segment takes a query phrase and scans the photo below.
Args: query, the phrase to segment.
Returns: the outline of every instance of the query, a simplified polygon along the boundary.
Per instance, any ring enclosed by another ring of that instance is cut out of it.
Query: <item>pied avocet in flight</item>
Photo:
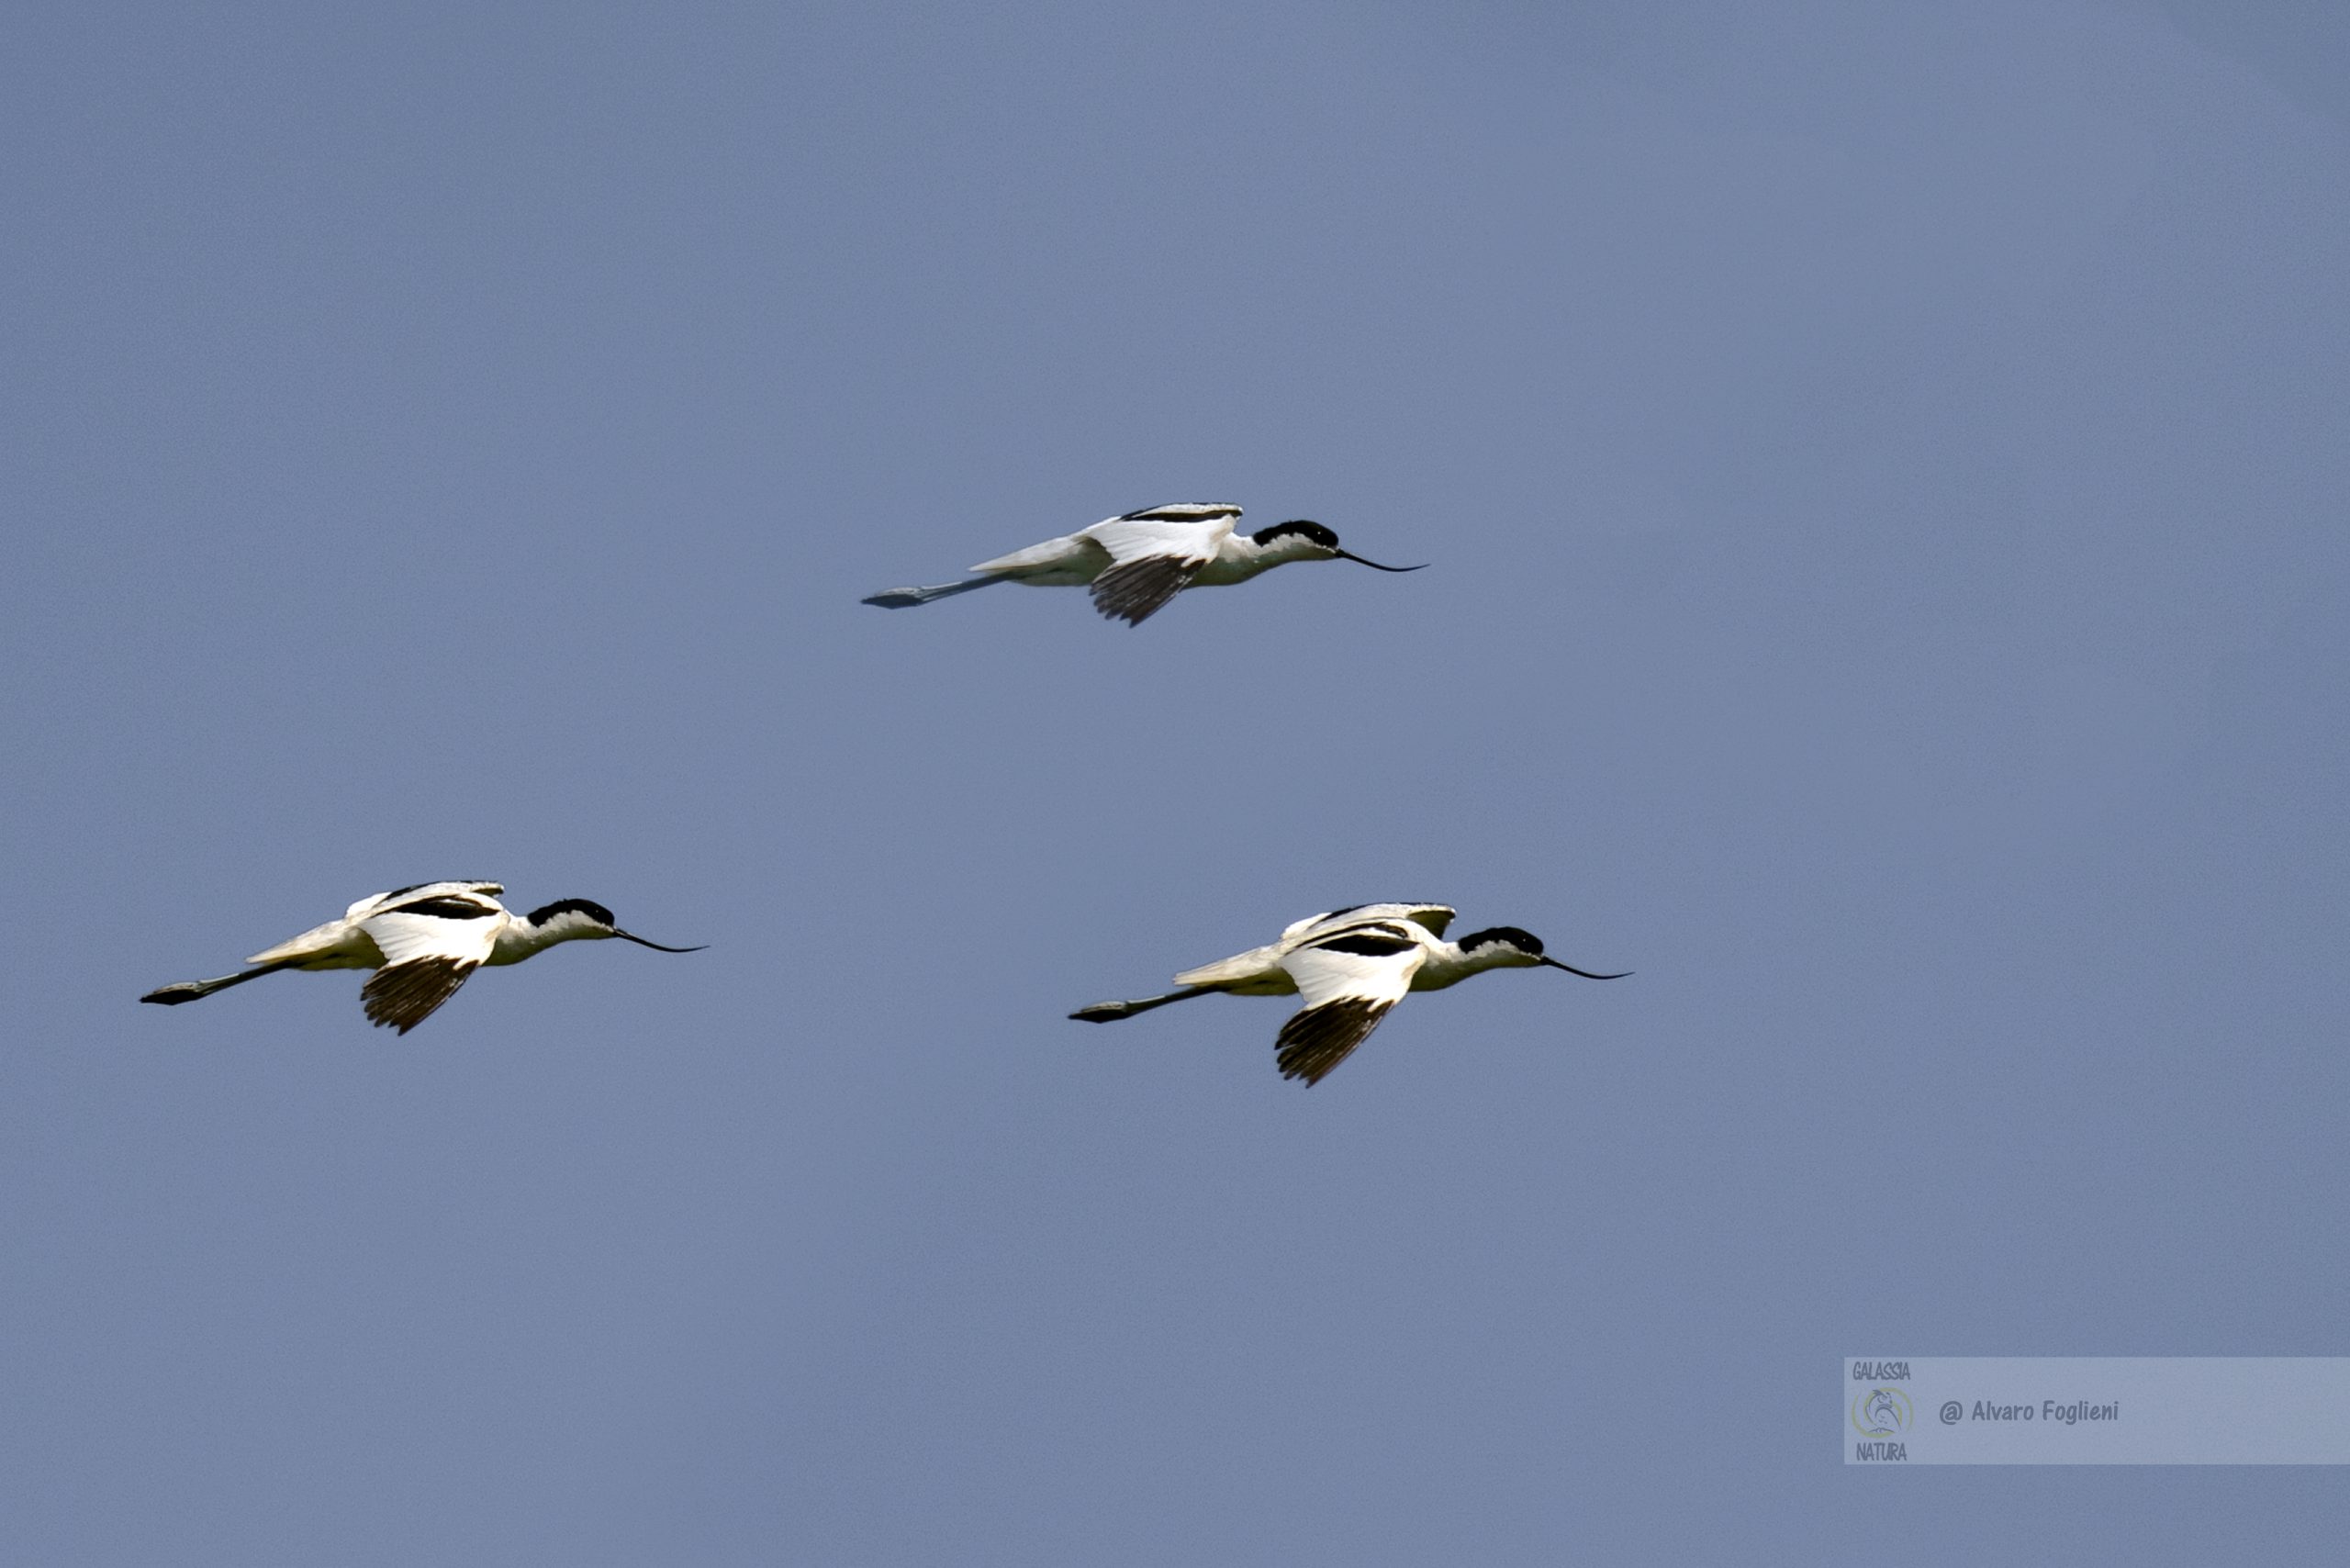
[[[1586,972],[1545,956],[1542,941],[1519,928],[1500,926],[1472,933],[1456,943],[1441,939],[1456,911],[1446,905],[1391,902],[1352,906],[1292,923],[1274,943],[1174,976],[1177,991],[1139,1000],[1094,1003],[1069,1015],[1091,1023],[1118,1020],[1179,1001],[1219,991],[1243,995],[1299,994],[1304,1005],[1284,1024],[1277,1038],[1277,1063],[1283,1077],[1316,1083],[1359,1046],[1407,991],[1442,990],[1486,969],[1541,965],[1599,980],[1625,976]]]
[[[867,598],[863,603],[895,609],[918,605],[1004,581],[1038,586],[1090,586],[1094,607],[1105,617],[1138,625],[1187,587],[1235,585],[1287,562],[1344,559],[1397,574],[1423,568],[1385,566],[1341,549],[1335,532],[1307,519],[1284,521],[1246,535],[1234,530],[1241,507],[1216,503],[1181,503],[1146,509],[977,565],[974,579],[947,585],[896,588]]]
[[[180,1004],[282,969],[375,969],[360,995],[370,1021],[405,1034],[446,1002],[478,967],[515,964],[565,940],[621,938],[664,952],[693,952],[699,947],[668,947],[619,928],[610,910],[589,900],[566,898],[517,917],[498,902],[501,883],[442,880],[370,896],[352,904],[343,915],[246,959],[252,968],[222,978],[164,986],[140,998],[143,1003]]]

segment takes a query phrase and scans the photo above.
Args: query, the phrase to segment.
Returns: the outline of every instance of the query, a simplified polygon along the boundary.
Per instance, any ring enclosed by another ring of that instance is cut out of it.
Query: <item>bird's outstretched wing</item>
[[[1284,1078],[1301,1078],[1310,1085],[1324,1078],[1375,1029],[1387,1012],[1408,992],[1412,979],[1426,958],[1428,940],[1425,926],[1407,926],[1388,919],[1345,925],[1293,949],[1281,963],[1296,981],[1304,1007],[1285,1023],[1277,1039],[1277,1063]]]
[[[1281,940],[1285,943],[1300,940],[1318,928],[1342,922],[1348,924],[1377,919],[1404,919],[1418,924],[1440,938],[1457,913],[1451,907],[1428,903],[1403,902],[1382,902],[1344,907],[1293,922],[1282,931]]]
[[[1223,504],[1189,503],[1153,508],[1109,520],[1082,532],[1109,554],[1112,562],[1092,581],[1090,591],[1096,610],[1104,616],[1137,625],[1180,593],[1213,560],[1241,513],[1239,507]]]
[[[453,996],[469,976],[491,956],[498,930],[505,924],[505,912],[492,901],[433,886],[421,890],[397,908],[374,914],[359,924],[383,954],[383,964],[362,989],[363,1006],[371,1022],[405,1034]]]
[[[412,885],[369,896],[354,902],[346,910],[345,920],[358,922],[382,911],[443,895],[477,898],[493,902],[504,890],[502,884],[484,881],[446,880]]]

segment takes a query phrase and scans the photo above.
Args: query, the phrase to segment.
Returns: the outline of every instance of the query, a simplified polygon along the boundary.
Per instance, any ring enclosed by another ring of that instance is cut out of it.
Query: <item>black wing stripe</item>
[[[1308,946],[1315,949],[1372,958],[1383,958],[1412,950],[1420,946],[1417,942],[1390,935],[1375,927],[1366,927],[1342,933],[1328,938],[1309,943]]]
[[[397,906],[386,912],[461,920],[487,918],[498,913],[498,907],[458,896],[441,895]]]
[[[503,891],[502,885],[476,879],[442,879],[442,883],[453,883],[478,892],[498,893]],[[381,900],[386,902],[434,883],[409,884],[380,894]]]
[[[1237,506],[1201,503],[1180,503],[1148,509],[1123,515],[1118,521],[1163,521],[1184,522],[1208,521],[1224,517],[1238,518],[1243,510]]]
[[[1309,1086],[1321,1081],[1372,1032],[1393,1003],[1343,998],[1292,1015],[1284,1025],[1277,1039],[1277,1063],[1284,1079],[1303,1079]]]
[[[1206,563],[1204,559],[1184,559],[1155,554],[1112,566],[1096,577],[1090,588],[1095,609],[1107,619],[1123,619],[1135,626],[1158,610],[1191,583]]]
[[[362,999],[366,1014],[376,1026],[393,1026],[403,1035],[424,1020],[459,990],[478,963],[442,957],[429,957],[379,969],[363,987]]]

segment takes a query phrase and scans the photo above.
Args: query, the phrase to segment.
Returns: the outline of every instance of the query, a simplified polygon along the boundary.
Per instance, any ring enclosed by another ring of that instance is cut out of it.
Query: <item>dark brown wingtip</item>
[[[420,1024],[458,991],[478,964],[433,956],[378,969],[362,989],[363,1008],[375,1026],[392,1026],[402,1036]]]
[[[1190,583],[1206,563],[1159,555],[1150,555],[1112,566],[1094,577],[1090,589],[1094,608],[1107,619],[1126,621],[1130,626],[1136,626],[1168,603]]]
[[[1302,1079],[1309,1087],[1321,1081],[1376,1028],[1393,1003],[1344,998],[1295,1014],[1285,1023],[1277,1038],[1277,1062],[1283,1079]]]

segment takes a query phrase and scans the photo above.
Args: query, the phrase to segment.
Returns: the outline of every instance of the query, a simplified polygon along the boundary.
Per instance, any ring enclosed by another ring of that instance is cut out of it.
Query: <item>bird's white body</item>
[[[369,896],[350,905],[343,915],[248,958],[250,965],[274,965],[306,970],[382,968],[423,954],[469,959],[482,968],[515,964],[558,942],[591,935],[593,922],[578,912],[565,909],[541,926],[505,909],[498,899],[504,886],[492,882],[445,881],[420,885]],[[419,913],[419,903],[440,906]]]
[[[910,607],[1004,581],[1040,587],[1090,587],[1096,607],[1104,616],[1138,624],[1188,587],[1235,585],[1289,562],[1344,558],[1379,566],[1338,548],[1336,535],[1320,524],[1301,519],[1246,535],[1235,530],[1243,509],[1227,503],[1177,503],[1122,515],[971,566],[972,580],[954,584],[889,590],[863,601],[887,608]],[[1388,572],[1419,569],[1378,567]]]
[[[665,951],[694,950],[665,947],[617,928],[609,911],[588,900],[565,900],[520,916],[499,903],[501,883],[442,880],[372,895],[350,905],[343,915],[250,957],[249,969],[221,979],[167,986],[140,998],[145,1002],[179,1004],[278,970],[374,969],[377,972],[361,992],[370,1020],[405,1033],[445,1002],[477,968],[516,964],[562,941],[618,937]]]
[[[1284,962],[1313,940],[1361,924],[1392,924],[1396,935],[1416,945],[1416,953],[1407,965],[1412,989],[1440,989],[1439,985],[1422,986],[1416,982],[1430,950],[1450,946],[1438,940],[1457,912],[1446,906],[1401,902],[1362,905],[1308,917],[1288,925],[1275,942],[1175,975],[1175,984],[1248,995],[1287,995],[1300,992],[1299,980]],[[1450,985],[1460,974],[1440,982]]]
[[[968,571],[1038,587],[1089,586],[1115,565],[1155,557],[1181,563],[1198,563],[1188,586],[1231,586],[1292,561],[1330,557],[1300,534],[1285,534],[1264,545],[1234,530],[1243,510],[1237,506],[1216,504],[1158,509],[1147,513],[1119,517],[971,566]],[[1169,514],[1193,511],[1200,516],[1177,518]]]
[[[1273,943],[1175,975],[1180,991],[1153,998],[1094,1004],[1070,1016],[1091,1022],[1113,1021],[1191,997],[1216,992],[1248,995],[1299,994],[1304,1005],[1284,1025],[1276,1043],[1282,1076],[1319,1081],[1375,1028],[1387,1011],[1412,991],[1440,991],[1487,969],[1547,965],[1588,978],[1604,979],[1545,957],[1539,940],[1515,927],[1498,927],[1472,934],[1455,944],[1442,936],[1456,913],[1446,905],[1391,902],[1359,905],[1292,922]]]

